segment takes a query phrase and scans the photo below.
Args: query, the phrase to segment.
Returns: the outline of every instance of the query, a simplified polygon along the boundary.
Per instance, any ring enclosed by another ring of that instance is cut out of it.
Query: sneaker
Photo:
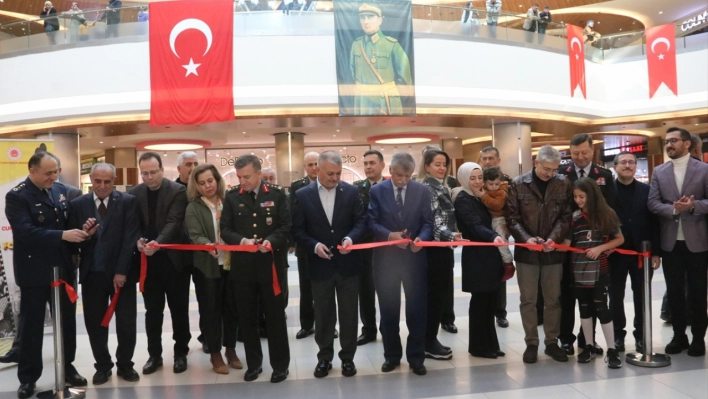
[[[592,360],[595,359],[596,356],[594,352],[594,347],[591,345],[587,345],[583,350],[577,357],[577,361],[580,363],[588,363]]]
[[[538,346],[536,345],[528,345],[526,349],[523,354],[523,362],[526,363],[536,363],[537,361]]]
[[[681,336],[674,336],[670,342],[665,349],[666,354],[679,354],[684,350],[689,349],[689,343],[688,338],[685,334]]]
[[[622,364],[619,353],[616,348],[608,348],[607,352],[607,356],[604,359],[610,369],[617,369],[621,368]]]
[[[452,351],[449,349],[445,349],[439,341],[436,340],[430,344],[426,344],[425,349],[425,357],[428,358],[438,360],[450,360],[452,357]]]
[[[550,343],[552,344],[547,344],[544,353],[549,356],[550,356],[555,360],[561,362],[568,362],[568,356],[565,350],[561,349],[556,343]]]

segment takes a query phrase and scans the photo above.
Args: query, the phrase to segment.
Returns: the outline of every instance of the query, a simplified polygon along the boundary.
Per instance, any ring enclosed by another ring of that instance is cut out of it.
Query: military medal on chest
[[[371,61],[372,63],[376,63],[376,49],[374,48],[372,48],[372,52]]]

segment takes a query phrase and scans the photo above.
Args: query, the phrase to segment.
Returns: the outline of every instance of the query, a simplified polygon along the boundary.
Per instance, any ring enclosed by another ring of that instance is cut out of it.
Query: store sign
[[[621,147],[603,150],[603,157],[613,157],[622,152],[629,152],[635,154],[644,152],[648,150],[647,144],[640,144],[636,145],[624,146]]]
[[[686,32],[694,29],[694,28],[702,26],[708,23],[708,9],[700,13],[691,18],[686,20],[681,23],[681,31]]]
[[[92,160],[87,160],[82,162],[81,165],[81,175],[91,174],[90,173],[92,168],[94,164],[98,163],[97,158],[93,158]]]

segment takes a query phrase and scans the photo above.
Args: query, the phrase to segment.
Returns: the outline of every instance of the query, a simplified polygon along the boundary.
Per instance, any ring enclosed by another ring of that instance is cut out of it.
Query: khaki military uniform
[[[396,39],[385,35],[380,31],[371,36],[365,35],[355,40],[352,45],[350,57],[350,69],[355,82],[354,93],[354,115],[403,115],[401,96],[414,96],[412,82],[410,62],[408,56]]]

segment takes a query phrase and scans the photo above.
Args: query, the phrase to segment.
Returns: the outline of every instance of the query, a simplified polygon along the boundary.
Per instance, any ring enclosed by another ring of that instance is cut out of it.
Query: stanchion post
[[[626,359],[627,363],[637,366],[654,368],[670,366],[671,362],[670,356],[663,354],[653,352],[652,335],[652,310],[651,287],[651,266],[650,257],[643,257],[643,274],[644,278],[643,293],[644,304],[643,308],[644,330],[643,328],[644,350],[645,353],[634,352],[626,354]],[[649,241],[642,241],[642,253],[647,253],[651,250]]]
[[[65,388],[65,367],[61,303],[61,290],[66,289],[61,285],[52,288],[52,308],[53,324],[54,346],[55,372],[55,389],[38,393],[36,398],[43,399],[80,399],[85,398],[85,390],[76,388]],[[60,279],[60,267],[56,266],[53,269],[53,281],[57,283]]]

